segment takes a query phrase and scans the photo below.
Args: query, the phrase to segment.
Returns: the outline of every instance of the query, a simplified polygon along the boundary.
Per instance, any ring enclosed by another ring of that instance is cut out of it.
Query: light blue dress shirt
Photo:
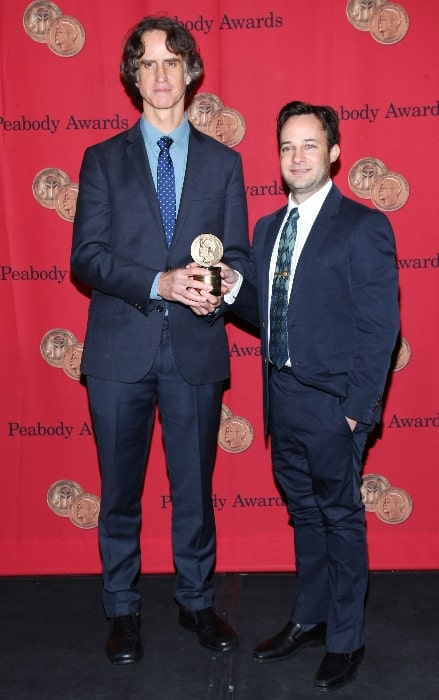
[[[152,125],[142,116],[140,119],[140,126],[144,141],[147,155],[155,187],[157,188],[157,166],[160,149],[157,143],[162,136],[168,136],[172,138],[173,142],[170,148],[170,153],[174,168],[176,195],[176,211],[178,212],[183,186],[186,167],[188,148],[190,129],[187,117],[185,117],[182,123],[174,130],[168,134],[163,133]],[[159,272],[155,278],[150,293],[150,298],[155,299],[161,298],[157,293],[157,286],[159,277],[163,273]]]

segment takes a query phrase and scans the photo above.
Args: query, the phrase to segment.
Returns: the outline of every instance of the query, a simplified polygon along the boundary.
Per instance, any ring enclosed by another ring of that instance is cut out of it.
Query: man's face
[[[282,175],[297,203],[301,203],[322,187],[329,178],[331,164],[337,160],[340,151],[338,145],[334,145],[328,153],[327,136],[318,119],[313,115],[302,115],[289,118],[282,128],[280,136],[280,164]]]
[[[166,47],[166,35],[164,31],[154,30],[143,33],[143,41],[145,49],[143,56],[139,59],[138,80],[137,85],[143,100],[145,112],[151,108],[157,110],[170,109],[180,104],[184,105],[184,101],[186,86],[191,80],[186,74],[185,66],[182,57],[171,52]]]

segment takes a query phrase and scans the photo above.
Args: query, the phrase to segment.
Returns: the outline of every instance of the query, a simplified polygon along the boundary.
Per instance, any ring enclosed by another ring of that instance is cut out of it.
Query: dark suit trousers
[[[140,597],[134,586],[140,567],[141,496],[156,404],[159,408],[172,500],[172,540],[174,561],[177,570],[175,596],[177,602],[190,609],[204,608],[212,605],[213,591],[209,579],[214,565],[216,546],[215,526],[211,490],[212,471],[216,452],[223,382],[196,386],[188,384],[180,375],[173,356],[166,320],[161,345],[153,368],[143,380],[132,384],[112,382],[87,376],[88,391],[99,456],[102,482],[99,537],[103,569],[103,598],[105,613],[110,617],[134,613],[140,608]]]
[[[285,495],[289,511],[293,519],[297,580],[296,594],[291,616],[294,622],[310,625],[327,621],[326,650],[337,653],[352,652],[364,644],[364,605],[368,576],[367,551],[364,508],[360,494],[362,458],[369,427],[359,423],[352,432],[341,409],[339,398],[300,383],[288,369],[280,371],[272,370],[270,378],[270,419],[274,473]]]

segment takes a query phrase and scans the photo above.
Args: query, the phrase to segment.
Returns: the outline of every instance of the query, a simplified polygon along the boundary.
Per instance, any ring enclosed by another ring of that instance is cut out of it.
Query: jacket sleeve
[[[342,407],[346,416],[367,424],[372,424],[381,413],[382,398],[399,329],[398,277],[396,265],[395,241],[391,226],[386,216],[380,212],[371,210],[368,214],[363,216],[351,236],[349,255],[355,331],[357,338],[356,348],[348,379],[348,395],[342,402]]]

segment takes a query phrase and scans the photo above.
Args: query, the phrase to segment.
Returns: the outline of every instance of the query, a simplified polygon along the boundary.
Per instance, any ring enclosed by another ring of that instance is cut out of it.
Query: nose
[[[155,75],[155,79],[161,82],[165,81],[167,78],[165,66],[158,63],[156,68]]]
[[[299,162],[303,161],[304,157],[304,152],[302,148],[296,148],[293,153],[293,161],[295,162]]]

